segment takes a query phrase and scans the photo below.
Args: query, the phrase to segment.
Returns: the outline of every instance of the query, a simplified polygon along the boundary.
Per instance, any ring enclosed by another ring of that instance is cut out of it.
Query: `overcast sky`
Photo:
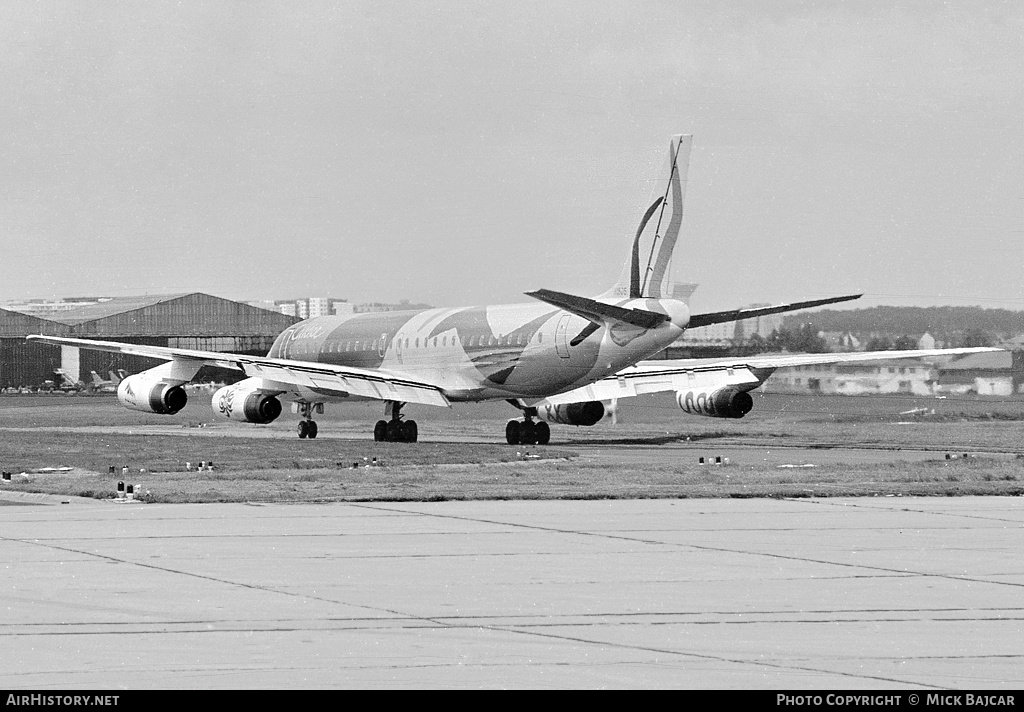
[[[3,265],[0,299],[204,292],[238,300],[328,296],[359,301],[410,299],[445,306],[524,301],[523,291],[542,287],[586,295],[602,292],[617,278],[673,133],[694,133],[686,212],[675,265],[676,279],[701,283],[691,305],[706,310],[865,291],[867,296],[852,306],[949,304],[1024,309],[1024,3],[640,2],[252,2],[101,2],[4,2],[0,7],[0,237]]]

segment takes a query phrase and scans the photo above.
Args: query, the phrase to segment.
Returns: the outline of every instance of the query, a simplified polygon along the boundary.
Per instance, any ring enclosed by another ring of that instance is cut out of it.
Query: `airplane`
[[[108,372],[109,380],[105,380],[100,377],[96,371],[90,371],[92,379],[88,387],[92,392],[107,393],[115,393],[122,378],[112,370]]]
[[[704,416],[739,418],[753,407],[749,393],[780,366],[966,353],[987,349],[922,350],[898,352],[797,355],[701,360],[648,360],[677,340],[685,329],[853,300],[862,295],[847,295],[765,307],[692,314],[685,302],[672,297],[670,269],[681,226],[693,136],[676,134],[670,140],[667,166],[632,238],[620,279],[608,290],[592,298],[545,289],[526,292],[532,303],[319,316],[291,325],[278,336],[266,357],[40,335],[26,337],[40,342],[163,359],[166,363],[121,380],[117,399],[128,409],[165,414],[180,412],[188,398],[185,387],[205,364],[240,370],[248,377],[214,392],[211,405],[217,417],[263,425],[282,414],[282,399],[292,401],[292,411],[299,414],[298,438],[316,438],[319,430],[313,414],[323,413],[325,403],[367,399],[383,401],[385,417],[372,430],[376,441],[417,442],[419,426],[400,412],[407,403],[450,407],[453,403],[504,400],[521,412],[522,420],[509,420],[504,431],[508,444],[548,444],[551,436],[549,423],[586,426],[602,421],[618,398],[674,389],[683,411]]]
[[[81,390],[86,386],[83,382],[75,378],[64,369],[62,368],[58,368],[53,370],[55,374],[60,376],[61,382],[57,389],[64,392],[76,392]]]

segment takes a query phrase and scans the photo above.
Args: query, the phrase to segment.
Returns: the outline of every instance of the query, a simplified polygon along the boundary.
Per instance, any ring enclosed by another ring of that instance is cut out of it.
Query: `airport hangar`
[[[156,359],[27,342],[24,337],[32,333],[266,356],[277,335],[300,318],[201,293],[188,294],[104,298],[76,304],[65,310],[48,313],[47,318],[0,309],[0,387],[38,386],[47,380],[61,380],[53,374],[58,367],[74,378],[88,382],[90,372],[95,371],[105,378],[109,370],[123,369],[133,374],[160,364]],[[199,380],[219,380],[240,378],[243,374],[209,368],[210,374],[198,373]]]

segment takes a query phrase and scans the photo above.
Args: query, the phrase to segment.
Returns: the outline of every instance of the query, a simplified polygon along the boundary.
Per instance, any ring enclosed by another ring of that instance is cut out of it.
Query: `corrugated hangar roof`
[[[981,369],[1011,369],[1013,362],[1013,354],[1009,351],[998,351],[969,354],[957,359],[942,367],[942,371],[951,371]]]
[[[68,310],[54,313],[53,320],[68,325],[73,325],[117,315],[189,296],[192,293],[180,293],[182,294],[109,297],[92,304],[82,304]]]
[[[50,335],[66,335],[70,332],[70,328],[64,324],[30,315],[0,308],[0,337],[14,337],[19,338],[30,333],[38,333]]]
[[[116,303],[107,302],[94,312],[89,309],[69,316],[75,322],[61,321],[71,324],[75,334],[86,338],[134,336],[144,337],[183,336],[274,336],[300,319],[246,304],[197,292],[183,295],[168,295],[131,300],[126,297]]]
[[[65,311],[55,312],[46,319],[18,312],[0,310],[0,336],[18,337],[34,333],[75,336],[86,338],[150,338],[183,337],[273,337],[301,319],[283,314],[199,292],[181,294],[102,298],[86,304],[77,304]]]

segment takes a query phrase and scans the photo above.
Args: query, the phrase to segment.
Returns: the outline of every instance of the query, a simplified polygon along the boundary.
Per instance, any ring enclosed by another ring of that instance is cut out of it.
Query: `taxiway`
[[[200,688],[579,688],[948,689],[1019,688],[1024,684],[1024,560],[1024,501],[1017,498],[924,498],[459,502],[304,505],[151,505],[7,495],[0,522],[2,687],[10,690]]]

